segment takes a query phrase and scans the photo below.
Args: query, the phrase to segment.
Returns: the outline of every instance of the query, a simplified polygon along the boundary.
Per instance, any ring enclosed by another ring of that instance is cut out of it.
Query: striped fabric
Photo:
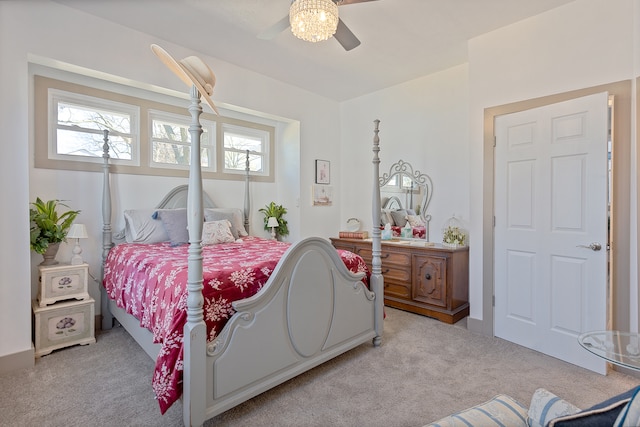
[[[494,426],[503,427],[527,427],[527,408],[507,395],[501,394],[484,403],[473,407],[447,417],[433,423],[429,424],[423,427],[468,427],[475,426],[490,427]]]
[[[559,397],[545,389],[539,388],[534,392],[528,412],[529,424],[532,427],[545,427],[550,420],[558,417],[578,413],[580,409],[568,402],[559,398]]]
[[[630,402],[623,409],[616,420],[614,427],[635,427],[640,426],[640,389],[637,389]]]

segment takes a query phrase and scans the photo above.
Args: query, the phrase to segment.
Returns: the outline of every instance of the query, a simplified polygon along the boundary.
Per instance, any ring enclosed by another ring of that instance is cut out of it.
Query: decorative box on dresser
[[[392,240],[382,242],[381,268],[384,279],[385,305],[428,316],[447,323],[454,323],[469,315],[468,290],[469,263],[468,258],[468,247],[448,247],[440,244],[415,241]],[[372,253],[371,239],[357,239],[331,238],[332,244],[338,249],[348,250],[361,256],[371,270]]]
[[[32,302],[34,321],[35,355],[39,357],[50,353],[54,350],[78,344],[86,344],[95,343],[95,301],[88,293],[88,264],[71,265],[66,263],[49,266],[39,266],[39,283],[37,299]]]

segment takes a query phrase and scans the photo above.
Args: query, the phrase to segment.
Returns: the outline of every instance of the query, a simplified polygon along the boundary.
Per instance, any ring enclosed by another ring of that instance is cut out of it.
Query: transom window
[[[109,130],[111,157],[137,166],[139,154],[138,147],[138,125],[139,107],[83,95],[51,89],[49,93],[49,103],[51,107],[51,117],[50,122],[53,128],[51,132],[49,155],[54,158],[68,158],[72,156],[79,158],[92,158],[101,159],[103,152],[103,130]]]
[[[187,176],[191,158],[191,145],[189,129],[192,119],[187,109],[188,101],[122,86],[109,82],[106,86],[114,86],[114,92],[40,76],[34,74],[35,167],[74,170],[100,171],[103,160],[104,129],[109,131],[109,149],[111,172],[118,173],[172,176]],[[200,153],[203,178],[244,180],[248,150],[250,173],[256,181],[273,182],[273,158],[276,126],[267,124],[265,119],[256,117],[256,121],[251,121],[252,116],[245,113],[231,113],[235,116],[245,116],[249,119],[225,117],[204,112],[199,116],[203,132],[201,136]],[[97,86],[103,87],[106,82],[100,81]],[[132,92],[139,96],[124,95]],[[161,98],[163,102],[151,100]]]
[[[223,126],[224,153],[224,172],[237,173],[246,171],[247,150],[249,153],[249,170],[257,174],[264,175],[268,174],[268,163],[266,160],[269,154],[269,134],[266,130],[255,129],[229,124]]]
[[[182,116],[155,111],[150,111],[151,133],[151,167],[172,167],[188,169],[191,155],[191,137],[189,131],[189,118]],[[213,142],[215,138],[215,121],[201,120],[203,130],[200,141],[201,166],[203,170],[215,171],[215,155]]]

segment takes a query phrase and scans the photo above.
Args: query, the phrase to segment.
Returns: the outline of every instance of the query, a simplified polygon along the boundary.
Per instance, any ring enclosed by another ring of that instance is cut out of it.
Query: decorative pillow
[[[535,391],[530,404],[528,412],[529,427],[544,427],[551,420],[558,417],[574,414],[580,411],[579,408],[566,401],[559,398],[559,397],[543,388],[540,388]]]
[[[420,227],[425,226],[425,223],[420,216],[416,215],[407,215],[406,218],[411,227]]]
[[[527,409],[521,404],[509,396],[501,394],[496,396],[492,399],[484,403],[449,416],[433,423],[429,424],[423,427],[461,427],[478,426],[487,427],[498,426],[502,427],[507,426],[511,427],[516,426],[527,426]]]
[[[613,426],[622,410],[631,399],[631,398],[640,387],[637,387],[604,401],[576,414],[560,417],[552,420],[546,425],[549,427],[586,427]]]
[[[235,239],[249,235],[248,234],[244,226],[244,215],[242,210],[238,208],[205,208],[204,213],[205,221],[209,222],[212,221],[223,220],[225,219],[230,221],[231,225],[231,231]]]
[[[124,211],[125,227],[125,239],[127,243],[144,243],[148,244],[164,242],[170,240],[160,220],[151,218],[156,209],[133,209]]]
[[[391,211],[390,210],[390,214],[393,219],[394,223],[393,225],[400,226],[398,227],[403,227],[406,225],[407,221],[406,217],[407,215],[406,210],[402,209],[399,210]]]
[[[417,215],[417,214],[414,209],[406,209],[407,215],[415,215],[413,216]]]
[[[181,209],[159,209],[155,211],[152,217],[160,220],[168,236],[172,246],[177,246],[183,244],[188,243],[189,239],[189,234],[187,228],[187,210],[183,208]]]
[[[385,226],[388,222],[391,226],[395,225],[390,213],[391,211],[387,209],[382,209],[381,211],[380,222],[380,226]]]
[[[227,220],[219,220],[213,221],[205,222],[203,226],[202,245],[211,245],[223,243],[232,243],[236,240],[232,234],[231,229],[231,222]]]
[[[635,427],[640,426],[640,389],[636,388],[636,390],[630,402],[623,408],[615,422],[614,427]]]

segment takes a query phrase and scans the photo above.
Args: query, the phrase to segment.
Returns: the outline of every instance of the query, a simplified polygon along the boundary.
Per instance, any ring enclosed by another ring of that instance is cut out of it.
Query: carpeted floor
[[[613,371],[608,376],[602,376],[500,339],[481,336],[467,331],[463,324],[448,325],[435,320],[386,307],[387,315],[382,346],[378,348],[365,344],[208,421],[206,426],[421,426],[451,413],[482,402],[499,393],[509,394],[527,407],[535,388],[544,387],[582,408],[586,407],[640,384],[640,379]],[[121,327],[98,334],[96,344],[66,348],[36,360],[35,368],[0,376],[0,426],[182,426],[182,408],[179,402],[162,417],[150,385],[154,364]]]

